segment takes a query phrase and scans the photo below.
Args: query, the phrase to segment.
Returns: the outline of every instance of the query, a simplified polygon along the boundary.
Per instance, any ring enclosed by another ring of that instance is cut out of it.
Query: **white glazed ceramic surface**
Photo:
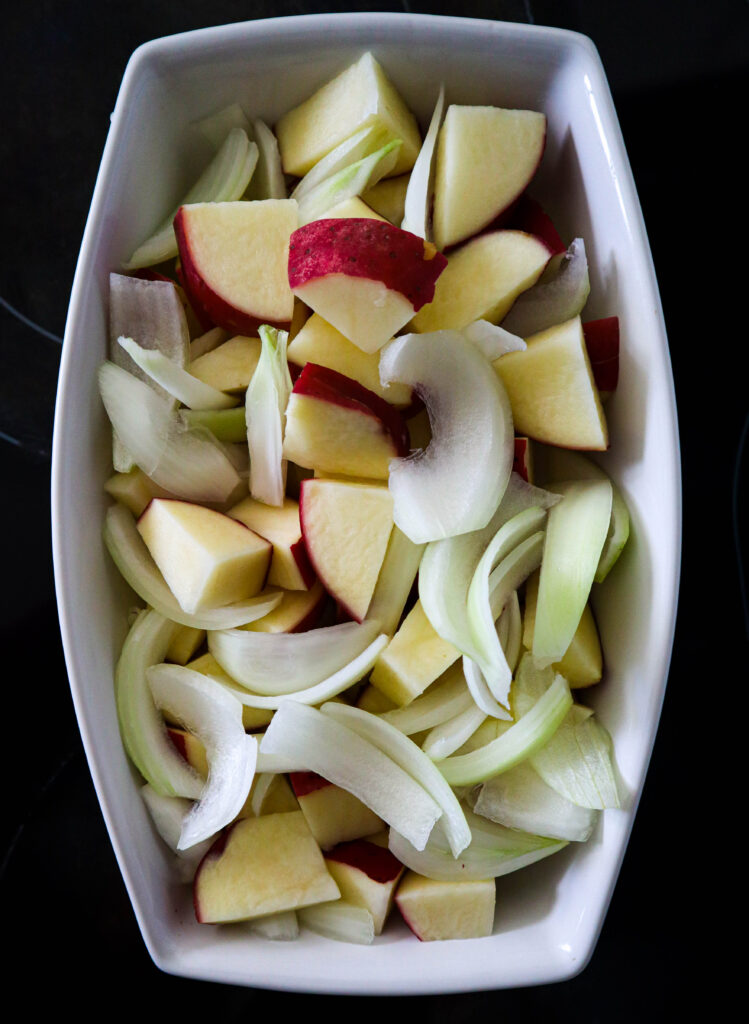
[[[160,39],[137,50],[127,68],[115,109],[80,254],[66,329],[56,417],[53,465],[54,558],[63,642],[80,729],[109,833],[148,949],[159,968],[180,975],[266,988],[349,994],[426,993],[502,988],[558,981],[579,973],[591,956],[616,882],[654,740],[671,654],[680,558],[680,471],[673,385],[661,307],[641,212],[607,82],[595,48],[585,36],[533,26],[413,15],[326,15],[251,22]],[[372,946],[347,945],[306,933],[296,942],[272,943],[249,934],[243,926],[209,927],[195,923],[189,891],[171,877],[171,857],[151,826],[118,734],[112,678],[133,598],[109,560],[100,537],[106,500],[102,487],[110,468],[110,432],[97,392],[96,369],[106,354],[108,276],[155,227],[206,158],[188,124],[235,100],[270,123],[367,50],[372,49],[425,127],[442,80],[450,102],[539,109],[548,114],[549,136],[542,168],[531,190],[547,207],[564,238],[583,236],[593,271],[586,319],[619,314],[622,340],[620,384],[608,407],[612,446],[600,460],[622,487],[632,513],[633,535],[596,606],[606,656],[607,680],[585,695],[613,736],[618,767],[628,795],[625,810],[607,812],[590,842],[498,880],[497,914],[493,938],[421,944],[396,920]]]

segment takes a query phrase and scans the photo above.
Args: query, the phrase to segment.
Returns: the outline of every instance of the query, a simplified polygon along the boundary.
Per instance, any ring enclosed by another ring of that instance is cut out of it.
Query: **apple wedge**
[[[478,320],[486,320],[496,324],[504,318],[518,296],[535,283],[543,271],[551,255],[545,242],[524,232],[501,230],[480,235],[451,252],[447,258],[447,265],[436,284],[432,301],[417,312],[410,324],[412,329],[422,333],[445,329],[461,329]]]
[[[377,479],[387,479],[391,459],[409,454],[408,432],[401,416],[391,405],[355,381],[335,371],[308,362],[294,385],[287,407],[283,452],[284,457],[297,465],[325,473]]]
[[[590,450],[605,450],[609,443],[607,423],[587,352],[580,317],[575,318],[528,337],[526,350],[507,353],[494,362],[495,369],[503,383],[510,401],[516,431],[531,438],[561,447]]]
[[[228,510],[228,515],[242,523],[273,545],[273,553],[266,585],[279,587],[288,590],[307,590],[314,583],[315,573],[310,563],[302,535],[298,503],[290,498],[284,498],[282,506],[270,506],[249,496]]]
[[[302,535],[311,564],[328,592],[351,618],[361,622],[367,613],[386,554],[393,525],[393,500],[387,486],[328,479],[304,480],[300,490],[300,516]]]
[[[619,371],[619,344],[620,340],[619,317],[613,316],[583,323],[583,334],[595,383],[602,401],[606,400],[617,387]]]
[[[294,772],[289,775],[292,788],[309,828],[322,849],[327,850],[335,847],[339,844],[371,835],[381,830],[383,826],[382,820],[355,796],[313,772]]]
[[[138,521],[137,529],[170,589],[184,611],[193,613],[201,609],[225,606],[257,595],[264,586],[272,551],[271,544],[237,521],[212,509],[185,501],[157,498],[152,501]]]
[[[362,200],[378,214],[394,225],[401,225],[405,212],[405,199],[411,174],[406,173],[393,178],[384,178],[361,195]]]
[[[363,839],[339,844],[327,852],[325,858],[327,869],[340,888],[342,898],[355,906],[363,907],[373,915],[375,935],[381,934],[392,907],[396,887],[404,871],[404,867],[387,848]]]
[[[193,896],[196,917],[199,923],[215,923],[246,920],[339,898],[340,892],[326,868],[322,854],[301,813],[297,811],[240,819],[218,838],[199,865],[194,881]]]
[[[284,591],[280,603],[268,614],[240,628],[252,632],[277,633],[292,633],[303,632],[317,626],[328,602],[328,595],[318,578],[316,579],[308,590],[296,590]]]
[[[417,601],[387,646],[377,659],[370,678],[370,683],[398,706],[407,705],[418,696],[460,657],[460,651],[437,634],[423,610],[421,602]]]
[[[140,516],[152,499],[157,497],[164,498],[175,497],[152,481],[137,465],[127,472],[116,472],[107,481],[104,486],[104,490],[117,501],[126,506],[136,517]]]
[[[435,284],[447,265],[445,257],[421,238],[385,222],[368,218],[325,218],[306,225],[293,232],[289,246],[288,280],[293,293],[365,352],[376,352],[425,305],[431,302],[435,294]]]
[[[180,207],[174,222],[185,289],[194,308],[200,311],[216,325],[236,334],[252,336],[263,323],[286,329],[291,322],[294,304],[286,273],[290,236],[297,226],[297,203],[292,200],[263,200],[222,203],[200,203]]]
[[[299,177],[308,173],[314,165],[347,139],[366,127],[374,126],[381,130],[385,141],[398,139],[402,141],[398,160],[391,173],[398,176],[412,167],[422,143],[417,122],[378,62],[368,51],[361,58],[319,89],[303,103],[284,114],[275,125],[284,172]]]
[[[398,887],[395,900],[406,924],[421,941],[476,938],[492,935],[496,896],[496,887],[494,879],[474,881],[446,881],[427,878],[409,869]]]
[[[536,111],[503,109],[498,107],[450,105],[438,137],[435,174],[433,226],[435,244],[441,249],[467,239],[491,223],[519,197],[535,174],[543,154],[546,136],[546,116]]]
[[[259,338],[237,335],[225,341],[212,350],[208,351],[191,361],[188,368],[191,375],[221,391],[230,392],[244,392],[249,385],[260,357],[261,345]]]

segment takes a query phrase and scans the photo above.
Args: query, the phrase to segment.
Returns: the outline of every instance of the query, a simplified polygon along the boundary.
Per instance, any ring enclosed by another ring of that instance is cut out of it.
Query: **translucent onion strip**
[[[148,782],[139,790],[157,831],[162,839],[176,855],[176,866],[180,881],[192,883],[197,866],[212,844],[212,840],[206,840],[187,850],[178,850],[178,844],[184,820],[193,807],[193,802],[185,798],[166,796],[157,793]]]
[[[299,227],[303,226],[313,221],[323,218],[328,211],[343,201],[360,195],[390,173],[396,165],[399,151],[402,144],[401,140],[397,139],[389,142],[372,154],[344,168],[325,180],[305,194],[299,202],[298,209]]]
[[[505,329],[524,338],[570,319],[580,314],[586,303],[590,290],[589,274],[584,242],[582,238],[575,238],[566,253],[551,261],[549,266],[536,284],[520,295],[502,324]]]
[[[180,665],[160,664],[148,669],[146,674],[156,706],[166,711],[199,740],[205,748],[209,769],[207,779],[198,801],[184,820],[178,844],[178,850],[188,849],[214,835],[236,817],[248,797],[255,771],[258,745],[255,737],[244,733],[241,704],[215,680]]]
[[[376,152],[385,142],[386,134],[379,125],[368,125],[341,143],[319,161],[314,166],[299,182],[291,193],[291,198],[299,201],[323,182],[347,167]]]
[[[250,457],[250,493],[256,499],[270,505],[280,507],[283,503],[285,488],[284,462],[282,452],[286,408],[292,388],[286,355],[288,332],[262,325],[259,330],[261,353],[258,363],[247,390],[245,407],[248,445]]]
[[[527,348],[525,340],[486,320],[477,320],[461,329],[461,333],[480,349],[486,358],[491,362],[512,351],[521,351]]]
[[[468,692],[460,665],[456,663],[422,694],[407,705],[381,714],[382,719],[406,735],[410,735],[437,726],[469,708],[472,702]]]
[[[128,354],[136,365],[175,399],[190,409],[228,409],[239,403],[237,398],[227,395],[217,389],[193,376],[158,350],[144,349],[131,338],[120,336],[117,342]]]
[[[434,799],[405,771],[378,748],[351,729],[318,710],[288,700],[276,712],[261,742],[261,753],[271,754],[277,759],[287,757],[293,766],[303,765],[306,770],[315,772],[356,796],[377,815],[408,838],[417,849],[423,849],[436,822],[443,812]]]
[[[150,554],[137,529],[132,514],[123,505],[115,504],[106,511],[103,532],[104,542],[115,564],[128,584],[145,602],[173,623],[206,630],[229,629],[251,622],[263,617],[275,608],[282,598],[282,591],[266,591],[246,601],[213,609],[204,609],[193,614],[184,612],[169,588]]]
[[[180,410],[179,415],[188,428],[197,428],[201,427],[208,430],[217,440],[226,444],[245,444],[247,435],[245,407],[239,407],[216,410],[202,410],[186,409]]]
[[[410,175],[405,198],[404,217],[400,227],[425,239],[432,239],[430,227],[430,214],[433,186],[436,142],[443,118],[445,99],[444,84],[440,89],[438,97],[426,135]]]
[[[356,906],[343,900],[337,900],[300,908],[297,913],[301,925],[327,938],[350,943],[368,945],[373,943],[375,935],[373,914],[365,908]]]
[[[473,705],[457,715],[452,719],[432,729],[422,744],[422,749],[427,756],[434,761],[441,760],[448,757],[461,747],[471,737],[487,718],[486,713],[479,707]]]
[[[294,910],[289,910],[248,921],[247,925],[250,931],[255,933],[266,939],[273,941],[295,941],[299,935],[299,925],[297,914]]]
[[[252,122],[252,132],[259,151],[259,157],[247,191],[246,199],[287,199],[287,192],[277,139],[272,131],[264,121],[257,119]]]

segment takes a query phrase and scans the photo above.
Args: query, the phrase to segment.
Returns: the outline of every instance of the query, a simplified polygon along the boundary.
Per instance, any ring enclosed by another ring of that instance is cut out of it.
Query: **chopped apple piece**
[[[585,344],[580,317],[575,318],[527,338],[526,350],[511,352],[502,356],[493,364],[505,387],[510,401],[516,431],[534,439],[562,447],[591,450],[605,450],[609,444],[606,420],[594,379]]]
[[[322,850],[329,850],[340,843],[369,836],[383,829],[383,821],[356,797],[313,772],[295,772],[290,775],[291,786],[311,831]]]
[[[390,459],[408,454],[408,435],[404,422],[398,412],[381,398],[347,377],[330,369],[308,362],[294,385],[286,411],[286,425],[283,450],[285,458],[298,465],[325,473],[377,479],[387,479]]]
[[[195,377],[219,390],[229,392],[241,392],[246,391],[259,361],[261,348],[260,339],[237,335],[195,359],[189,364],[189,372]]]
[[[390,642],[378,657],[370,678],[370,683],[397,705],[401,706],[409,703],[418,696],[459,658],[460,652],[450,643],[438,635],[424,613],[421,602],[417,601]]]
[[[387,486],[326,479],[315,479],[302,482],[300,494],[300,515],[302,534],[311,563],[328,592],[351,617],[361,622],[367,613],[384,560],[393,526],[393,500]]]
[[[284,498],[282,506],[269,506],[249,496],[230,509],[227,514],[241,522],[273,545],[273,553],[266,585],[279,587],[288,590],[307,590],[314,583],[315,574],[308,557],[301,529],[298,503],[290,498]]]
[[[289,238],[297,226],[297,203],[292,200],[264,200],[227,203],[201,203],[181,207],[173,223],[178,242],[183,281],[193,307],[203,312],[216,325],[237,334],[253,336],[262,323],[286,329],[291,322],[294,303],[287,276]]]
[[[336,884],[326,869],[324,860],[301,812],[289,812],[239,820],[217,839],[201,863],[195,876],[193,893],[196,918],[200,923],[217,923],[250,919],[335,899],[340,895]]]
[[[409,870],[398,887],[395,900],[406,924],[421,941],[475,938],[492,935],[496,895],[495,879],[476,881],[439,881],[422,876]]]
[[[496,324],[503,319],[519,294],[532,286],[540,276],[550,257],[549,249],[543,241],[522,231],[491,231],[469,241],[449,254],[446,267],[436,284],[433,301],[418,311],[411,323],[412,329],[422,333],[452,328],[458,330],[477,320],[486,320]]]
[[[221,667],[212,654],[208,652],[188,663],[187,667],[217,680],[230,688],[236,688],[237,684]],[[242,704],[242,723],[246,731],[252,731],[260,729],[269,724],[272,718],[273,712],[263,709],[252,707]]]
[[[324,856],[329,872],[338,885],[343,899],[356,906],[362,907],[372,914],[376,936],[381,933],[392,907],[396,887],[405,868],[386,847],[366,840],[357,840],[337,845]]]
[[[174,496],[159,486],[138,467],[135,467],[128,472],[117,472],[112,475],[105,484],[104,489],[113,498],[128,508],[136,518],[140,516],[153,498],[170,498]]]
[[[533,451],[530,439],[522,436],[516,436],[514,446],[513,471],[517,473],[522,479],[529,483],[534,483]]]
[[[383,179],[362,194],[362,200],[377,213],[394,225],[401,225],[405,210],[405,198],[411,174],[403,174],[396,177]]]
[[[444,256],[421,238],[385,222],[366,218],[345,219],[327,218],[310,223],[295,231],[290,239],[288,275],[292,292],[365,352],[376,352],[425,305],[431,302],[435,294],[435,285],[447,262]]]
[[[394,709],[397,705],[383,693],[371,684],[364,686],[356,701],[356,706],[362,710],[368,711],[374,714],[380,714]]]
[[[580,688],[589,686],[599,682],[602,677],[602,652],[596,623],[589,603],[585,607],[572,640],[562,659],[553,665],[554,670],[564,676],[571,688]],[[539,579],[539,574],[537,570],[527,580],[525,590],[525,606],[523,624],[523,644],[526,649],[532,650]]]
[[[275,127],[285,173],[301,177],[333,149],[361,129],[370,125],[381,127],[386,141],[400,139],[402,143],[398,160],[391,173],[398,176],[412,167],[421,145],[420,133],[415,119],[379,64],[370,53],[365,53],[360,59],[322,87],[304,102],[281,117]]]
[[[388,219],[379,215],[360,198],[355,196],[339,202],[325,213],[325,218],[345,218],[349,219],[356,218],[367,218],[381,221],[385,221]]]
[[[177,625],[166,653],[165,660],[176,664],[185,665],[193,658],[196,652],[204,642],[206,638],[206,630],[184,625]]]
[[[585,343],[588,354],[595,383],[603,402],[617,388],[619,369],[619,345],[620,337],[618,316],[612,316],[582,324]]]
[[[176,721],[170,719],[170,715],[163,713],[168,725],[168,734],[172,742],[191,767],[204,779],[208,776],[209,766],[205,748],[199,739],[186,730],[180,727]]]
[[[240,628],[254,632],[279,633],[289,633],[302,632],[312,628],[318,623],[328,600],[328,595],[318,578],[308,590],[285,591],[280,603],[268,614]]]
[[[184,611],[192,613],[204,608],[217,607],[241,601],[254,596],[263,589],[272,551],[271,544],[234,519],[206,507],[188,502],[168,499],[154,499],[137,522],[138,530],[169,587]]]

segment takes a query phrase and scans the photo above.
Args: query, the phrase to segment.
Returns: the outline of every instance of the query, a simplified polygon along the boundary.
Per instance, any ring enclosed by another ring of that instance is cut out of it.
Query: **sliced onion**
[[[134,518],[127,508],[116,503],[106,511],[103,536],[107,549],[124,579],[143,600],[162,615],[174,623],[205,630],[230,629],[262,618],[276,607],[283,595],[282,591],[266,591],[246,601],[189,614],[181,608],[151,556],[136,527]]]
[[[259,330],[261,342],[261,354],[246,393],[246,413],[247,437],[250,459],[250,493],[256,500],[279,507],[283,504],[285,489],[284,461],[282,453],[285,413],[292,387],[286,356],[288,333],[263,324]]]
[[[301,908],[297,912],[301,925],[316,933],[334,940],[358,944],[368,945],[373,943],[375,935],[373,914],[364,907],[356,906],[343,900],[336,900]]]
[[[242,444],[246,446],[247,431],[246,424],[246,412],[244,407],[239,407],[216,410],[202,410],[186,409],[180,410],[179,415],[188,428],[197,428],[201,427],[208,430],[217,440],[226,444]]]
[[[131,270],[157,264],[177,256],[178,248],[173,227],[173,220],[180,206],[204,202],[222,202],[239,200],[245,191],[253,173],[258,157],[258,146],[250,141],[246,132],[240,128],[233,128],[229,132],[221,148],[200,177],[181,201],[173,209],[157,229],[155,233],[143,243],[123,265],[125,269]]]
[[[418,782],[435,801],[442,811],[442,826],[449,841],[452,852],[456,857],[469,844],[471,836],[462,809],[450,787],[428,756],[414,743],[396,728],[377,716],[361,709],[337,703],[328,703],[321,708],[322,712],[341,724],[346,726],[374,745]]]
[[[252,125],[252,132],[259,151],[259,158],[247,192],[247,199],[287,199],[287,191],[277,139],[273,132],[263,120],[255,119]]]
[[[433,186],[436,142],[443,119],[445,96],[444,86],[442,84],[426,135],[410,175],[405,197],[404,216],[401,226],[402,229],[431,240],[430,215]]]
[[[126,637],[115,671],[115,696],[120,730],[125,748],[132,762],[146,781],[162,796],[177,796],[197,800],[203,788],[204,781],[179,753],[169,737],[165,724],[155,705],[146,677],[148,668],[163,661],[176,626],[155,611],[142,611],[137,616]]]
[[[396,632],[409,596],[416,578],[424,547],[414,543],[395,525],[392,530],[384,559],[367,613],[366,618],[377,620],[382,630],[391,636]]]
[[[312,169],[300,180],[292,192],[290,197],[298,201],[322,183],[344,169],[376,152],[385,143],[385,133],[380,126],[371,124],[361,129],[336,147],[314,165]]]
[[[293,941],[299,937],[299,925],[297,914],[294,910],[288,910],[258,918],[247,922],[249,930],[271,941]]]
[[[390,173],[396,165],[399,151],[402,144],[400,139],[390,141],[370,155],[342,169],[307,192],[298,202],[298,222],[300,227],[321,218],[335,206],[346,200],[360,195]]]
[[[576,238],[560,258],[553,260],[538,282],[518,297],[507,316],[502,322],[502,327],[524,338],[573,318],[580,314],[585,305],[590,289],[588,266],[583,238]]]
[[[184,820],[178,844],[178,850],[190,848],[214,835],[236,817],[248,797],[255,770],[258,746],[256,738],[245,733],[242,721],[242,706],[220,683],[200,673],[179,665],[159,664],[148,669],[146,675],[156,705],[175,718],[202,743],[205,749],[209,768],[207,779],[199,800]]]
[[[522,351],[527,347],[524,340],[503,328],[485,320],[477,320],[461,329],[461,333],[480,349],[486,358],[491,362],[511,351]]]
[[[251,128],[250,123],[241,105],[236,102],[221,108],[213,114],[192,123],[191,127],[211,144],[218,151],[231,129],[242,128],[250,136]]]
[[[410,735],[436,726],[451,719],[471,706],[471,697],[467,690],[460,666],[457,662],[438,680],[421,695],[405,706],[381,714],[382,719],[406,735]]]
[[[180,797],[162,796],[147,783],[139,790],[159,835],[176,855],[176,868],[180,882],[191,883],[198,865],[213,843],[210,839],[187,850],[178,850],[177,847],[184,819],[193,807],[193,801]]]
[[[442,811],[434,799],[405,771],[379,749],[352,730],[313,708],[288,700],[276,712],[261,742],[261,753],[288,758],[293,770],[301,764],[305,770],[313,771],[356,796],[377,815],[408,838],[417,849],[423,849],[436,821],[441,817]]]
[[[478,706],[472,705],[448,721],[432,729],[422,743],[422,750],[434,762],[448,757],[461,747],[472,736],[485,720],[488,715]]]
[[[323,682],[358,656],[373,642],[379,630],[378,622],[366,620],[362,623],[350,622],[313,629],[298,633],[263,633],[232,629],[208,633],[208,648],[224,670],[236,681],[257,694],[269,696],[288,695]]]
[[[152,380],[165,390],[170,396],[191,409],[228,409],[239,403],[237,398],[225,394],[217,389],[193,376],[186,370],[180,367],[160,351],[143,348],[130,337],[119,336],[118,343],[130,356],[135,364]]]
[[[103,402],[116,434],[131,454],[134,461],[153,481],[172,494],[195,502],[218,503],[226,501],[241,484],[240,477],[222,447],[208,431],[188,428],[150,387],[113,363],[107,361],[99,368],[99,386]]]
[[[395,381],[411,385],[426,405],[433,437],[426,449],[390,463],[389,486],[394,499],[395,524],[416,544],[467,533],[484,528],[497,510],[511,475],[514,450],[514,435],[509,401],[494,369],[477,348],[456,330],[398,336],[380,352],[380,375],[383,386]]]

